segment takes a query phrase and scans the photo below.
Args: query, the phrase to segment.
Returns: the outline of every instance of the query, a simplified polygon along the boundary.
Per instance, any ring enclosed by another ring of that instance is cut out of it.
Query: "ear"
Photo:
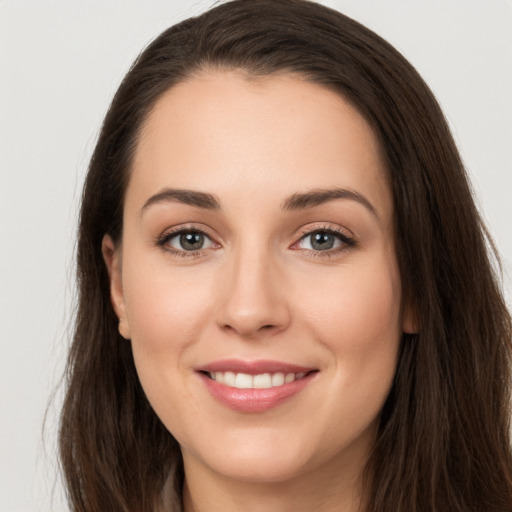
[[[128,320],[126,313],[126,309],[122,284],[121,261],[120,249],[116,247],[110,235],[106,234],[103,238],[102,243],[102,253],[110,280],[110,299],[115,312],[119,319],[119,333],[126,339],[130,339],[130,332]]]
[[[420,329],[420,324],[416,308],[410,303],[405,304],[403,309],[402,326],[402,331],[406,334],[415,334],[419,333]]]

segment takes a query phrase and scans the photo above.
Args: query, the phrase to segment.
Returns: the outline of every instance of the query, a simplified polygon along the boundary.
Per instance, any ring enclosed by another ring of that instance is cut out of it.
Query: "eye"
[[[174,253],[181,253],[182,255],[186,255],[186,253],[195,253],[214,247],[215,244],[210,237],[201,231],[193,229],[185,229],[178,231],[163,235],[156,243],[161,246]]]
[[[356,245],[356,243],[354,239],[337,230],[329,229],[317,229],[306,234],[295,244],[294,248],[302,249],[307,251],[322,252],[337,252],[337,250],[342,250]]]

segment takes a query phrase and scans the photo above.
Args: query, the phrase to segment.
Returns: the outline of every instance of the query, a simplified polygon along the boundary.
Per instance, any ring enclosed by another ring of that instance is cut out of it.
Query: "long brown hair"
[[[61,418],[60,451],[71,507],[73,511],[148,512],[160,507],[163,484],[168,475],[173,475],[168,510],[181,510],[182,461],[178,444],[153,412],[139,384],[129,344],[120,337],[109,295],[109,282],[101,251],[102,237],[108,232],[117,243],[122,236],[123,198],[141,125],[163,92],[206,68],[235,68],[257,77],[288,71],[338,92],[361,112],[379,137],[394,197],[396,246],[404,294],[416,312],[420,334],[403,336],[395,380],[381,414],[379,433],[368,464],[368,511],[375,512],[503,512],[512,510],[512,460],[509,434],[510,398],[511,319],[503,300],[495,272],[493,247],[475,207],[465,171],[437,101],[415,70],[394,48],[370,30],[332,9],[304,0],[234,0],[165,30],[137,59],[117,91],[105,119],[91,162],[83,191],[77,255],[79,298],[75,332],[67,367],[68,387]]]

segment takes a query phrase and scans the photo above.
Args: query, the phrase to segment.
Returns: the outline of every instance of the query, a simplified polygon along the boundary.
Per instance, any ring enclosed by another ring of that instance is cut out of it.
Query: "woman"
[[[488,239],[473,202],[464,169],[437,102],[416,72],[391,46],[366,28],[330,9],[302,0],[239,0],[222,5],[167,30],[141,54],[119,88],[106,117],[91,163],[83,194],[78,247],[79,304],[74,342],[69,359],[69,386],[62,416],[61,454],[73,510],[192,510],[496,511],[512,510],[512,465],[509,436],[510,322],[486,249]]]

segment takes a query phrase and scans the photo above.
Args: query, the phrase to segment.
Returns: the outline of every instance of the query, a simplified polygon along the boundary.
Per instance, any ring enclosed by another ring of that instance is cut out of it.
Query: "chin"
[[[268,432],[254,432],[254,436],[247,432],[242,436],[232,436],[228,439],[218,442],[213,450],[211,445],[204,451],[194,454],[184,452],[184,459],[187,466],[187,460],[193,464],[197,462],[211,471],[226,478],[248,483],[283,483],[291,481],[302,475],[311,471],[323,462],[313,453],[307,451],[308,444],[290,436],[284,439],[274,433]]]
[[[230,459],[217,464],[212,469],[225,477],[247,483],[259,483],[263,484],[274,483],[278,484],[288,482],[307,472],[309,468],[300,457],[296,457],[292,460],[284,459],[278,456],[256,456],[251,457],[245,454],[244,456],[233,456],[230,453]]]

